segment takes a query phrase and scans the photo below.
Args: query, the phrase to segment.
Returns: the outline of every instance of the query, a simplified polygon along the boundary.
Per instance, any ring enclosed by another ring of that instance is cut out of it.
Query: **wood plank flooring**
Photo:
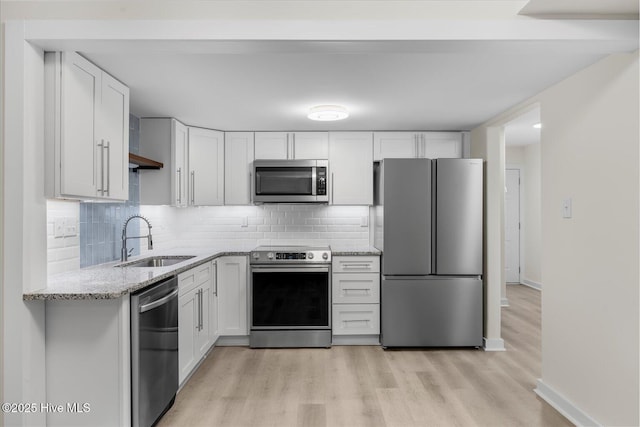
[[[511,306],[502,309],[502,330],[507,352],[488,352],[472,349],[443,349],[387,350],[374,346],[337,346],[330,349],[252,349],[241,347],[216,347],[176,398],[175,404],[159,423],[159,427],[172,426],[425,426],[572,426],[570,422],[534,394],[535,380],[540,377],[540,292],[520,285],[510,285],[507,294]]]

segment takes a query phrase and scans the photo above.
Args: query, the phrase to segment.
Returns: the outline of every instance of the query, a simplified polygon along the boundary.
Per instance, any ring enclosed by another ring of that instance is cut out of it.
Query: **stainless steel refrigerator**
[[[481,159],[385,159],[375,168],[374,245],[382,251],[381,316],[381,342],[384,347],[419,347],[482,346],[483,306],[482,266],[483,164]]]

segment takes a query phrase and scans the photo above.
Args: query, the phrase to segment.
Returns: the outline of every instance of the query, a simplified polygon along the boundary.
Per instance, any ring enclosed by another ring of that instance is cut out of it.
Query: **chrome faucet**
[[[144,217],[140,215],[131,215],[125,222],[123,226],[122,233],[122,242],[121,257],[121,261],[127,261],[130,254],[127,250],[126,243],[128,239],[138,239],[147,238],[148,242],[148,249],[151,250],[153,249],[153,244],[151,232],[152,227],[149,221]],[[126,232],[128,223],[135,218],[139,218],[146,222],[148,227],[149,233],[145,236],[137,236],[127,237]]]

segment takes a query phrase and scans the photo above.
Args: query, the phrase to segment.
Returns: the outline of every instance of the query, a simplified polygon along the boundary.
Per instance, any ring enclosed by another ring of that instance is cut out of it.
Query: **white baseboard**
[[[484,351],[506,351],[506,349],[504,345],[504,340],[500,338],[484,338],[483,336],[483,340],[484,346],[483,344]]]
[[[509,305],[508,297],[507,299],[506,297],[501,299],[501,307],[508,307]]]
[[[532,288],[541,291],[542,289],[542,285],[541,283],[526,279],[522,279],[521,284]]]
[[[346,335],[332,335],[332,345],[340,346],[343,345],[380,345],[379,335],[354,335],[350,336]]]
[[[575,405],[569,400],[549,386],[544,383],[542,379],[538,379],[536,388],[533,390],[536,394],[559,412],[571,422],[577,426],[601,426],[603,425],[590,416]]]

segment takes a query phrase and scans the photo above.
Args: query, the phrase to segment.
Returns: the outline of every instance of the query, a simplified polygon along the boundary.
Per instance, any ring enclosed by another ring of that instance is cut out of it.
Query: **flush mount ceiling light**
[[[332,121],[341,120],[347,118],[349,114],[346,108],[341,106],[335,105],[319,105],[311,108],[307,117],[312,120],[321,121]]]
[[[539,129],[541,128],[541,123],[537,123],[533,125],[534,128]]]

